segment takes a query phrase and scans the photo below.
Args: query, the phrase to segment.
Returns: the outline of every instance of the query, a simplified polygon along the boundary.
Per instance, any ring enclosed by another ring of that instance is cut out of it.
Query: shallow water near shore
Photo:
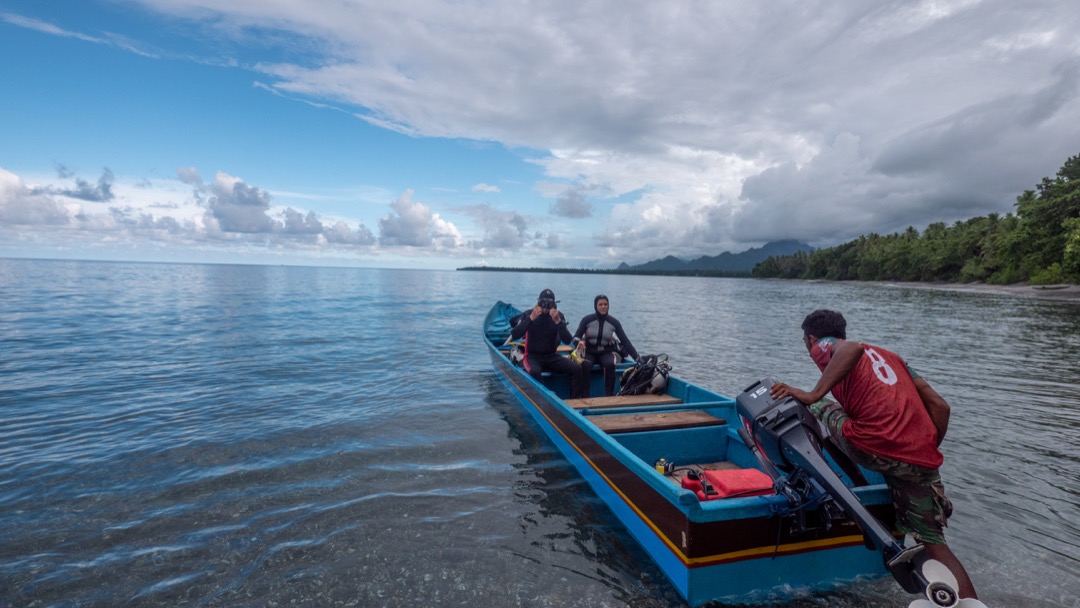
[[[766,374],[808,388],[818,376],[801,343],[800,319],[816,307],[840,309],[849,320],[849,336],[902,354],[954,407],[942,474],[956,510],[946,534],[989,607],[1080,607],[1080,444],[1080,303],[999,293],[943,291],[902,286],[666,277],[0,260],[0,606],[440,606],[663,607],[684,605],[663,576],[500,385],[480,339],[486,309],[499,298],[526,307],[544,287],[552,288],[572,323],[591,310],[593,295],[605,293],[640,353],[668,353],[676,375],[730,396]],[[792,598],[762,604],[793,607],[903,607],[913,598],[886,579],[815,593],[790,589]]]

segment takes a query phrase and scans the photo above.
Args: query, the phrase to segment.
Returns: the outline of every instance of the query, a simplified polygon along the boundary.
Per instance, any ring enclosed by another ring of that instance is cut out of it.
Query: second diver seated
[[[558,311],[554,293],[549,289],[545,289],[540,293],[536,306],[528,313],[524,314],[511,331],[511,339],[516,340],[524,336],[524,368],[533,377],[539,380],[545,370],[561,374],[569,374],[571,383],[571,398],[588,397],[587,393],[582,384],[581,365],[558,353],[558,348],[561,343],[571,343],[573,339],[567,327],[565,316]]]
[[[638,353],[626,335],[619,321],[609,314],[609,299],[604,295],[598,295],[594,300],[594,313],[584,317],[580,322],[574,337],[579,356],[583,359],[581,366],[584,386],[587,392],[590,384],[590,376],[594,363],[600,363],[604,378],[604,395],[613,396],[616,377],[615,367],[622,354],[619,350],[621,342],[621,348],[634,359],[638,359]]]

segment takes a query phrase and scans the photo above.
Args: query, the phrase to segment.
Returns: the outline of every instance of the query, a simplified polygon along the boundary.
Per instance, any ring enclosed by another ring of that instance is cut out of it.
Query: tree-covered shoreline
[[[546,273],[635,275],[654,276],[683,276],[706,277],[742,278],[752,278],[752,271],[720,270],[654,270],[632,269],[596,269],[532,267],[528,268],[512,267],[472,266],[458,268],[459,271],[523,272]]]
[[[1069,158],[1053,178],[1045,178],[1032,190],[1027,190],[1017,198],[1016,212],[1002,216],[996,213],[957,222],[950,227],[941,222],[930,224],[921,234],[912,226],[903,232],[886,235],[870,234],[837,246],[812,252],[768,258],[753,268],[753,277],[838,280],[984,283],[1002,285],[1026,282],[1035,285],[1080,283],[1080,155]]]

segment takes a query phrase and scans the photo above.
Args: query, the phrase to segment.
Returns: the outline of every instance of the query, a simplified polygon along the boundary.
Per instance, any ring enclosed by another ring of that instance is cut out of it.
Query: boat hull
[[[874,577],[886,574],[881,555],[864,547],[863,536],[854,522],[845,522],[830,529],[797,534],[790,529],[789,520],[778,515],[788,503],[776,495],[700,502],[692,492],[679,488],[643,460],[641,454],[670,450],[671,435],[677,433],[679,443],[717,444],[732,441],[725,455],[751,468],[750,455],[735,453],[737,420],[732,400],[696,389],[716,398],[708,403],[731,421],[724,427],[641,433],[614,438],[601,430],[548,387],[515,366],[489,337],[487,342],[492,363],[505,386],[643,548],[692,607],[713,600],[764,601],[799,590],[828,588],[861,577]],[[856,490],[874,514],[891,526],[893,513],[884,486]]]

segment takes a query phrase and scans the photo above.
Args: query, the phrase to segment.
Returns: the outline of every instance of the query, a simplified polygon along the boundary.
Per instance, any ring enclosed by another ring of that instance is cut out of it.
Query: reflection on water
[[[536,560],[536,566],[530,569],[531,575],[540,581],[552,576],[553,582],[540,584],[541,588],[562,589],[568,577],[594,582],[603,586],[592,592],[609,590],[586,605],[607,605],[615,599],[619,602],[610,605],[656,606],[678,605],[681,601],[676,591],[668,585],[664,576],[573,468],[545,436],[540,428],[514,399],[503,384],[493,376],[488,385],[488,403],[507,422],[509,438],[520,447],[513,451],[525,459],[514,466],[522,478],[514,484],[516,498],[523,509],[537,511],[522,516],[522,533],[537,554],[527,559]],[[552,600],[565,596],[560,589]]]
[[[1075,607],[1080,593],[1080,450],[1074,437],[1080,424],[1080,303],[878,286],[714,279],[260,267],[115,264],[0,260],[0,606],[547,606],[680,607],[679,596],[497,380],[480,341],[480,320],[496,298],[527,305],[543,287],[553,287],[572,323],[591,310],[593,295],[605,293],[640,353],[668,352],[679,376],[730,395],[766,374],[809,387],[818,374],[801,345],[799,324],[806,312],[825,305],[845,312],[851,337],[878,343],[905,356],[954,406],[943,475],[957,509],[947,533],[989,606],[1016,608]],[[784,607],[898,607],[911,599],[887,580],[797,598]]]

